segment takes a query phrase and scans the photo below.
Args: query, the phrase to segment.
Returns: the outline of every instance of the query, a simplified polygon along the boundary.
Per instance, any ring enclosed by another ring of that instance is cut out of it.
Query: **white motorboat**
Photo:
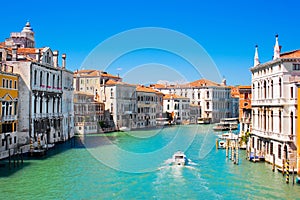
[[[131,128],[127,127],[124,126],[118,129],[121,131],[127,132],[131,130],[129,129]]]
[[[188,163],[188,159],[187,159],[185,154],[181,151],[177,151],[177,152],[173,154],[172,160],[172,164],[175,165],[183,166],[187,164]]]

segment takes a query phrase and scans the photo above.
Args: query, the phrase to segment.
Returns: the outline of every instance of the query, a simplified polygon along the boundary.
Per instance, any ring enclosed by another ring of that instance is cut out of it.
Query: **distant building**
[[[157,84],[151,85],[151,87],[155,88],[165,94],[175,94],[179,96],[185,97],[190,99],[190,103],[194,105],[198,105],[199,113],[198,118],[214,123],[219,122],[221,118],[236,117],[233,113],[233,100],[230,95],[230,91],[231,91],[230,87],[226,86],[226,82],[225,80],[220,84],[214,82],[206,79],[201,79],[190,83],[184,84],[171,85],[167,85]]]
[[[74,72],[73,83],[73,84],[75,91],[85,92],[88,93],[96,95],[96,96],[100,94],[100,89],[101,85],[106,83],[108,80],[119,81],[123,81],[120,77],[109,74],[106,72],[99,70],[87,69],[89,70],[78,70]]]
[[[75,133],[81,135],[85,134],[98,133],[102,132],[101,125],[100,127],[100,122],[104,120],[104,103],[100,102],[95,99],[93,94],[88,93],[84,92],[80,92],[76,91],[75,93],[74,91],[74,101],[75,123]]]
[[[240,130],[240,134],[243,135],[248,132],[252,132],[251,127],[252,108],[251,104],[252,92],[251,86],[238,86],[239,96],[239,114]]]
[[[149,87],[143,86],[138,85],[136,89],[137,95],[137,128],[151,127],[155,127],[157,124],[156,125],[156,120],[158,116],[162,116],[163,111],[162,100],[163,94]]]
[[[100,104],[105,106],[106,98],[103,92],[101,94],[101,87],[107,83],[110,80],[118,82],[123,80],[120,77],[112,75],[100,70],[89,69],[85,70],[78,70],[74,72],[73,81],[73,86],[77,97],[80,93],[81,98],[88,98],[80,102],[85,101],[95,102],[93,104]],[[102,111],[101,112],[101,116],[95,116],[95,119],[97,119],[101,126],[101,129],[95,125],[94,117],[90,117],[89,119],[92,119],[91,123],[91,127],[86,127],[86,129],[91,129],[88,131],[83,131],[83,126],[84,124],[82,120],[82,113],[78,112],[78,109],[75,113],[75,125],[76,133],[84,134],[85,133],[95,133],[95,131],[106,132],[114,131],[116,127],[115,128],[115,123],[112,116],[110,115],[109,108],[105,107],[101,107]],[[92,96],[94,99],[93,101],[91,100]],[[81,96],[84,94],[86,97]],[[77,105],[76,107],[80,106],[76,103]],[[87,120],[86,123],[87,125]]]
[[[72,110],[69,109],[73,106],[70,95],[72,88],[66,84],[63,89],[62,81],[68,81],[69,74],[73,72],[66,71],[66,66],[65,53],[62,57],[62,66],[58,66],[58,51],[52,51],[49,47],[39,48],[35,48],[34,32],[28,21],[26,25],[20,33],[11,33],[10,38],[6,39],[0,46],[0,50],[3,64],[13,66],[14,73],[19,74],[19,94],[18,125],[17,129],[20,134],[27,134],[35,147],[57,142],[64,141],[73,135],[73,127]],[[64,96],[63,91],[69,93]],[[67,124],[67,129],[63,127]]]
[[[199,115],[200,117],[199,112],[199,106],[194,104],[190,104],[190,122],[188,123],[192,124],[196,124],[199,123]]]
[[[260,64],[258,56],[258,51],[256,46],[254,61],[254,66],[250,69],[252,74],[252,128],[250,144],[250,149],[252,152],[256,150],[257,154],[264,156],[267,162],[274,163],[275,158],[275,165],[282,167],[283,161],[288,159],[290,162],[290,167],[295,166],[296,160],[296,137],[297,103],[297,89],[296,84],[300,79],[300,50],[283,53],[279,53],[281,48],[278,43],[278,36],[276,36],[276,40],[274,48],[273,60]]]
[[[190,99],[186,97],[179,96],[175,94],[165,94],[163,98],[163,112],[166,112],[171,113],[172,118],[174,123],[179,124],[189,124],[190,120]]]
[[[126,127],[130,129],[133,129],[137,127],[137,99],[136,86],[131,84],[125,83],[120,81],[108,80],[106,83],[101,85],[100,92],[100,97],[105,105],[105,109],[109,110],[113,118],[117,130],[122,127]]]

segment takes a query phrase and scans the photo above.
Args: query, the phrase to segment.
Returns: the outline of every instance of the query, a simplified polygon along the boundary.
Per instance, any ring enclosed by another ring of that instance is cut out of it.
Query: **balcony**
[[[251,118],[249,117],[242,117],[241,119],[241,123],[243,123],[250,124],[251,122]]]
[[[6,116],[2,116],[2,122],[13,121],[17,120],[18,116],[16,115],[4,115]]]
[[[259,137],[268,139],[275,140],[283,142],[291,142],[295,141],[296,136],[294,135],[290,135],[286,134],[276,133],[268,131],[263,131],[255,129],[252,129],[252,132],[253,134],[258,136]]]
[[[47,118],[62,117],[63,116],[62,113],[34,113],[33,116],[33,118]]]
[[[54,87],[45,85],[33,85],[32,88],[32,90],[45,91],[56,93],[62,93],[62,88],[58,87]]]

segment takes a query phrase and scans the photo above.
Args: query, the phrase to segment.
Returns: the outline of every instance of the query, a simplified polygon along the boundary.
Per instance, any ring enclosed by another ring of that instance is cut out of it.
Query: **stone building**
[[[66,57],[64,53],[62,56],[62,66],[58,66],[58,51],[52,51],[49,47],[37,48],[35,46],[34,33],[28,21],[26,25],[20,33],[11,33],[10,38],[6,39],[1,49],[3,62],[14,67],[14,73],[19,74],[19,87],[18,132],[27,133],[32,141],[34,146],[39,145],[43,146],[49,143],[64,141],[73,135],[73,120],[71,107],[73,107],[73,102],[70,96],[72,88],[70,87],[68,78],[72,72],[66,70]],[[63,128],[64,124],[68,124],[67,128]],[[63,80],[66,81],[63,86]],[[65,96],[62,92],[66,92]]]
[[[155,127],[157,124],[156,125],[156,120],[158,116],[162,116],[163,111],[162,100],[163,94],[151,88],[146,86],[139,85],[136,87],[137,97],[137,128],[151,127]]]
[[[179,96],[175,94],[165,94],[163,98],[163,112],[166,112],[171,113],[172,118],[174,123],[179,124],[189,124],[190,120],[190,99],[186,97]]]
[[[150,86],[160,91],[165,94],[175,94],[179,96],[185,97],[190,99],[190,103],[194,105],[198,105],[199,113],[197,118],[201,118],[203,120],[211,122],[209,123],[214,123],[219,122],[221,118],[236,117],[233,113],[233,100],[230,95],[230,87],[226,86],[226,82],[225,80],[220,84],[214,82],[206,79],[201,79],[185,84],[169,85],[155,84]]]
[[[117,130],[123,127],[127,129],[132,129],[137,128],[137,99],[136,86],[131,84],[126,83],[119,81],[112,80],[108,80],[106,83],[101,85],[100,96],[102,100],[105,105],[105,109],[109,110],[113,118]]]
[[[98,133],[102,132],[99,122],[104,120],[104,103],[101,102],[96,99],[94,95],[89,93],[76,91],[74,93],[74,97],[75,127],[75,133],[81,135],[85,134]]]
[[[282,168],[282,163],[287,160],[290,160],[290,167],[295,166],[296,158],[296,132],[297,110],[297,88],[296,84],[300,79],[300,50],[297,50],[284,53],[280,53],[281,49],[278,40],[278,36],[276,36],[273,59],[264,63],[259,63],[258,52],[258,48],[255,49],[254,66],[250,69],[252,74],[252,124],[251,139],[249,145],[249,150],[258,152],[256,154],[263,156],[267,162],[273,163]]]
[[[79,70],[75,71],[73,78],[73,85],[77,96],[80,95],[83,99],[82,95],[85,94],[85,101],[93,102],[95,104],[101,104],[101,113],[100,111],[101,116],[97,116],[86,118],[85,119],[85,124],[90,123],[94,128],[91,127],[87,128],[91,130],[87,130],[83,131],[82,113],[78,112],[78,109],[75,113],[75,126],[76,132],[81,134],[86,133],[95,133],[95,131],[106,132],[110,132],[116,129],[115,123],[113,119],[112,113],[108,110],[112,107],[105,107],[107,98],[103,91],[101,93],[101,87],[106,84],[109,80],[119,82],[123,80],[119,76],[115,76],[103,71],[97,70],[89,69],[87,70]],[[95,125],[95,119],[101,120],[97,122],[102,126],[101,129]],[[93,97],[95,99],[92,101],[89,97]],[[87,119],[91,119],[93,121],[86,121]],[[105,106],[102,109],[102,103]],[[97,115],[95,113],[91,115]]]
[[[24,138],[17,132],[18,120],[18,79],[18,75],[12,73],[13,71],[13,67],[2,63],[0,59],[0,106],[1,104],[0,111],[0,159],[10,156],[8,152],[10,149],[18,149]]]

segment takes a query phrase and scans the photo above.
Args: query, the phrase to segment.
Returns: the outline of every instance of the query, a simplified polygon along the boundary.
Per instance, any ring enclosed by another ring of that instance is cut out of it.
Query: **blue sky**
[[[69,69],[74,70],[88,66],[82,66],[83,61],[95,47],[103,41],[121,32],[131,29],[145,27],[161,27],[177,31],[197,41],[206,51],[215,63],[222,77],[226,78],[228,84],[235,85],[246,85],[251,83],[251,75],[249,69],[253,65],[254,45],[259,44],[259,56],[262,63],[272,59],[275,34],[279,34],[279,42],[282,47],[282,51],[288,51],[300,48],[300,40],[299,1],[261,1],[257,0],[245,1],[236,0],[232,1],[167,0],[135,1],[118,1],[114,0],[106,1],[76,1],[72,2],[52,0],[44,3],[29,0],[27,1],[13,1],[14,5],[9,1],[1,2],[1,15],[5,16],[1,22],[0,36],[3,40],[8,37],[10,32],[20,31],[28,19],[35,32],[37,47],[50,46],[53,50],[58,49],[60,53],[67,53],[67,64]],[[136,56],[129,55],[128,59],[118,59],[118,66],[112,67],[110,73],[126,74],[125,68],[131,65],[132,60],[139,60],[139,64],[143,64],[142,58],[153,55],[160,52],[146,50],[146,52],[132,53]],[[175,68],[184,68],[184,61],[181,66],[177,62],[162,61],[164,59],[170,59],[170,56],[161,54],[161,58],[153,61],[169,65]],[[145,59],[145,64],[154,60]],[[196,75],[189,78],[191,79],[200,78]],[[101,66],[90,66],[94,68],[101,68]],[[115,70],[120,67],[123,70]]]

